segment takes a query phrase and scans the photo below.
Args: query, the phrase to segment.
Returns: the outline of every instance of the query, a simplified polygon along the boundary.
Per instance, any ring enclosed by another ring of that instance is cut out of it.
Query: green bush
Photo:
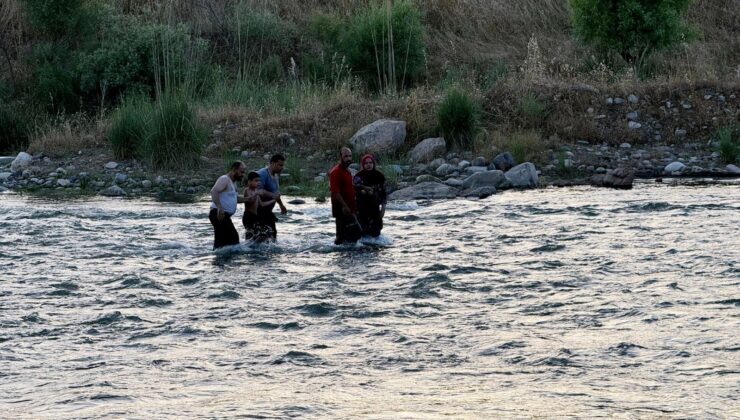
[[[385,5],[377,5],[360,12],[342,26],[342,31],[338,35],[332,32],[334,26],[328,25],[327,36],[336,52],[346,57],[348,66],[367,83],[370,88],[377,91],[403,88],[418,78],[423,71],[425,54],[421,14],[411,1],[401,0],[393,3],[389,14]]]
[[[8,105],[0,105],[0,153],[13,153],[27,148],[29,141],[29,128],[25,118],[29,117],[21,113],[19,109],[15,109]]]
[[[80,109],[80,98],[78,78],[73,66],[72,52],[61,44],[44,43],[36,46],[31,59],[32,76],[31,93],[38,103],[52,113],[63,112],[74,112]]]
[[[468,96],[464,93],[457,90],[453,90],[447,94],[438,110],[438,122],[445,138],[450,142],[453,147],[467,150],[473,147],[474,137],[478,129],[480,112],[476,103]]]
[[[97,19],[96,1],[92,0],[24,0],[25,9],[30,22],[34,29],[52,39],[58,40],[64,38],[79,38],[92,33]]]
[[[206,136],[205,131],[198,126],[194,110],[184,97],[170,94],[165,94],[154,103],[153,110],[143,148],[144,159],[157,168],[175,168],[187,165],[197,164],[199,158],[205,144]]]
[[[277,56],[286,59],[292,49],[297,31],[292,24],[270,12],[257,10],[250,2],[241,1],[232,8],[227,24],[232,43],[238,53],[234,58],[238,59],[239,64],[242,68],[242,72],[247,74],[260,70],[261,63],[266,57]]]
[[[627,62],[636,63],[652,52],[670,47],[691,36],[691,31],[683,19],[692,0],[570,0],[575,33],[581,40],[593,46],[601,53],[606,55],[612,52],[619,54]]]
[[[119,109],[113,114],[108,136],[115,156],[120,159],[138,158],[142,156],[143,151],[143,147],[147,142],[153,109],[151,104],[147,98],[142,96],[134,96],[123,101]]]
[[[75,70],[80,76],[80,88],[84,94],[114,101],[122,94],[128,91],[153,93],[158,82],[161,89],[170,90],[180,88],[195,91],[201,90],[210,80],[204,73],[209,63],[206,43],[201,39],[192,37],[184,26],[172,26],[142,23],[135,19],[120,16],[111,19],[111,23],[104,28],[97,46],[79,54]]]
[[[538,127],[542,125],[547,115],[547,106],[542,102],[533,94],[529,94],[523,98],[520,107],[520,111],[527,127]]]
[[[740,129],[736,128],[724,127],[718,131],[717,138],[718,136],[718,141],[717,150],[720,155],[720,159],[725,163],[731,164],[736,162],[740,156]]]

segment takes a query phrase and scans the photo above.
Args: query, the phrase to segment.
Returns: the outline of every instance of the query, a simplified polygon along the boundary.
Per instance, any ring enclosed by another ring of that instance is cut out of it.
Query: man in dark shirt
[[[341,149],[339,163],[329,172],[330,189],[331,193],[332,215],[335,219],[336,225],[336,237],[335,244],[350,243],[354,243],[361,237],[362,233],[357,217],[357,212],[355,198],[355,192],[352,175],[349,168],[352,162],[352,152],[349,148],[345,147]]]

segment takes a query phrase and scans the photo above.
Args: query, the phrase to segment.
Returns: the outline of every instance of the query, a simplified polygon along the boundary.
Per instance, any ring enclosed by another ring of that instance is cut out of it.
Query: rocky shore
[[[691,177],[714,178],[740,177],[740,167],[723,163],[713,134],[720,125],[737,124],[740,110],[736,93],[696,88],[688,93],[661,94],[668,98],[641,98],[635,94],[605,97],[589,89],[576,89],[578,97],[556,109],[567,109],[571,115],[580,106],[573,123],[587,123],[603,134],[595,138],[556,143],[536,162],[517,162],[510,151],[493,148],[489,151],[492,156],[481,156],[471,152],[449,152],[450,146],[444,138],[427,138],[412,147],[407,142],[407,123],[401,119],[379,119],[359,129],[349,141],[358,159],[362,150],[381,156],[396,156],[393,164],[381,161],[381,170],[392,175],[394,192],[389,197],[400,200],[463,197],[484,197],[505,189],[588,184],[601,187],[630,188],[634,180],[667,177]],[[317,188],[306,188],[309,182],[320,188],[326,184],[326,173],[333,164],[335,152],[311,150],[310,146],[300,147],[302,138],[287,131],[279,133],[271,144],[265,143],[260,151],[224,144],[224,131],[239,132],[239,125],[217,126],[198,167],[158,172],[135,160],[115,161],[109,148],[91,149],[60,157],[39,153],[32,155],[22,152],[15,156],[0,157],[0,191],[38,191],[64,195],[143,196],[201,196],[209,191],[216,177],[224,172],[229,159],[240,157],[251,169],[264,166],[271,153],[291,148],[290,158],[311,164],[301,169],[301,182],[291,186],[289,170],[285,172],[284,193],[298,196],[312,194]],[[565,101],[560,91],[551,99]],[[619,142],[613,138],[614,133],[623,133]]]

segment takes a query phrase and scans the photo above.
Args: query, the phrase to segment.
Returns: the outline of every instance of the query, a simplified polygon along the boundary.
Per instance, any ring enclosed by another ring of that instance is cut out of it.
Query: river
[[[312,418],[523,417],[740,417],[740,184],[675,185],[644,182],[627,191],[580,187],[499,193],[486,199],[390,203],[383,238],[376,244],[336,247],[329,204],[289,205],[290,214],[280,217],[278,243],[212,252],[206,201],[176,204],[144,199],[85,199],[60,201],[10,194],[0,196],[0,418],[173,418],[196,417]]]

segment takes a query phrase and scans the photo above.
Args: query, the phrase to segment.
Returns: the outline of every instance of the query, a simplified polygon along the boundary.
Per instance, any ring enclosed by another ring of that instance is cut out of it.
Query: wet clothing
[[[214,242],[213,249],[217,249],[229,245],[235,245],[239,243],[239,236],[235,228],[231,219],[237,208],[237,192],[235,184],[228,175],[224,175],[220,178],[226,177],[228,182],[228,188],[219,194],[219,199],[225,214],[223,220],[218,220],[218,210],[216,204],[212,202],[210,207],[209,220],[214,228]]]
[[[246,232],[245,237],[246,240],[252,240],[257,242],[261,242],[274,237],[274,230],[272,230],[268,224],[266,224],[262,217],[258,214],[247,211],[245,211],[242,218],[242,222]]]
[[[279,193],[279,177],[271,175],[268,166],[257,171],[260,177],[261,188],[270,193]],[[277,218],[273,213],[273,209],[276,203],[269,204],[271,205],[258,208],[258,213],[263,222],[271,229],[271,234],[272,238],[276,238],[276,224]]]
[[[336,230],[336,238],[335,243],[339,245],[345,243],[355,243],[360,239],[363,233],[361,228],[355,216],[351,215],[346,217],[342,215],[335,218]]]
[[[237,195],[238,195],[236,187],[234,183],[228,175],[222,175],[219,179],[226,177],[228,182],[229,188],[225,191],[221,192],[219,197],[223,211],[229,215],[233,215],[236,211],[237,207]],[[211,202],[211,209],[217,209],[216,203]]]
[[[224,216],[223,220],[218,220],[218,209],[214,208],[210,210],[209,219],[214,228],[214,233],[215,235],[213,249],[217,249],[226,246],[239,244],[239,236],[235,228],[231,219],[231,215],[227,213]]]
[[[362,227],[363,233],[375,237],[379,236],[383,226],[383,221],[381,215],[381,211],[382,205],[386,203],[385,177],[380,171],[373,169],[369,171],[365,170],[359,171],[352,180],[356,188],[356,198],[358,213],[358,219]],[[363,188],[359,187],[367,187],[372,188],[372,192],[368,192]]]
[[[339,193],[344,201],[350,209],[353,214],[357,211],[354,186],[351,172],[340,164],[338,164],[329,172],[330,191],[333,193]],[[334,202],[332,199],[332,216],[335,217],[343,216],[342,207],[340,203]]]

